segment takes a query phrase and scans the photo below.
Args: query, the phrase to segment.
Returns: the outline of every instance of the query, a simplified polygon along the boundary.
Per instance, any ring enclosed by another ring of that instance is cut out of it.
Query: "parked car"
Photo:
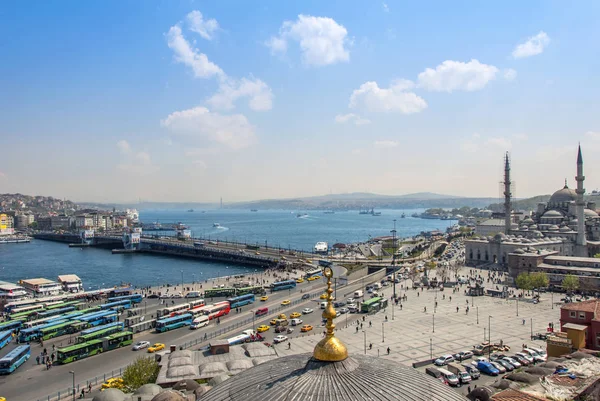
[[[506,368],[497,362],[496,361],[492,361],[489,363],[501,373],[506,373]]]
[[[351,304],[355,303],[355,299],[353,298],[349,298],[346,300],[346,304]]]
[[[455,360],[461,361],[472,358],[473,357],[473,353],[470,351],[463,351],[454,355]]]
[[[477,368],[480,372],[493,376],[497,376],[499,373],[498,369],[497,369],[488,362],[481,361],[477,363]]]
[[[462,372],[461,372],[457,375],[459,380],[461,384],[466,384],[471,382],[472,381],[472,377],[471,376],[468,372],[464,371]]]
[[[515,354],[512,358],[517,360],[522,366],[526,366],[530,365],[530,361],[525,358],[517,354]]]
[[[506,361],[512,365],[516,368],[519,368],[523,365],[515,359],[510,357],[505,356],[505,357],[501,358]]]
[[[479,379],[480,375],[480,374],[479,370],[475,367],[471,365],[467,364],[463,364],[465,365],[462,365],[469,374],[473,380]]]
[[[507,372],[510,372],[514,370],[515,368],[512,364],[502,359],[498,359],[498,360],[494,361],[499,364],[505,368]]]
[[[350,312],[348,311],[350,310],[346,307],[343,307],[339,309],[339,312],[343,314]]]
[[[148,341],[140,341],[138,342],[131,348],[135,351],[150,347],[150,342]]]
[[[274,337],[273,342],[277,344],[283,342],[288,341],[288,337],[283,335],[279,335]]]
[[[516,356],[520,356],[525,359],[531,364],[534,362],[534,358],[533,357],[529,355],[524,352],[520,352],[515,354]]]
[[[308,314],[313,313],[313,309],[311,308],[305,308],[302,310],[302,314]]]
[[[451,355],[445,355],[440,357],[434,361],[434,364],[438,366],[443,366],[453,361],[454,361],[454,357]]]
[[[310,294],[302,294],[304,295],[300,298],[303,300],[308,299],[310,298]]]

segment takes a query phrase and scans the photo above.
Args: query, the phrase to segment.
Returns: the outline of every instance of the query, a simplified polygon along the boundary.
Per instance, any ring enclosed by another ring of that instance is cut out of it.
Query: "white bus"
[[[209,322],[209,316],[207,315],[202,315],[195,318],[190,326],[190,329],[194,330],[203,327],[208,326]]]
[[[166,307],[161,310],[161,315],[159,316],[166,316],[170,317],[178,315],[186,312],[190,309],[190,305],[188,303],[184,303],[184,304],[175,305],[170,307]]]
[[[201,307],[205,305],[205,303],[204,299],[195,299],[197,300],[190,301],[188,302],[190,307],[190,311],[192,311],[194,309]]]

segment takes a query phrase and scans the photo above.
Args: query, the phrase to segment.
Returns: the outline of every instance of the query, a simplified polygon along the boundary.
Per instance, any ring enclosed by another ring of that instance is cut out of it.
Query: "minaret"
[[[578,148],[577,165],[577,176],[574,178],[577,182],[577,190],[576,188],[577,199],[576,203],[577,209],[577,251],[578,256],[588,257],[586,238],[585,225],[585,217],[584,212],[585,204],[584,197],[585,191],[583,184],[585,177],[583,174],[583,162],[580,144]]]
[[[510,234],[511,224],[511,192],[510,169],[510,161],[508,151],[505,155],[504,180],[504,201],[505,223],[505,228],[504,232],[506,235]]]

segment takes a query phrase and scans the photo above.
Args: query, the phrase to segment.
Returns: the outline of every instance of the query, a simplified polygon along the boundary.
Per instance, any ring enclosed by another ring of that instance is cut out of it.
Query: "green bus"
[[[130,345],[133,343],[133,333],[129,331],[125,331],[119,333],[113,334],[103,338],[93,340],[83,343],[76,344],[72,346],[64,348],[59,348],[57,351],[57,362],[60,364],[66,364],[81,359],[118,348]]]
[[[238,288],[236,292],[236,296],[239,296],[249,294],[255,294],[262,295],[266,294],[266,293],[265,289],[261,286],[251,286],[253,287],[248,287]]]
[[[24,320],[26,321],[31,320],[35,320],[37,313],[42,312],[45,310],[43,309],[38,309],[40,310],[22,312],[10,315],[10,320]]]
[[[376,297],[375,297],[361,303],[361,312],[364,313],[368,313],[375,312],[386,307],[387,307],[388,302],[386,298]]]
[[[236,288],[211,288],[213,289],[208,289],[204,290],[204,297],[206,298],[223,297],[227,297],[234,296],[236,293]]]
[[[46,340],[63,335],[70,333],[70,329],[74,322],[66,322],[62,323],[48,327],[43,328],[40,330],[42,334],[42,340]]]
[[[108,324],[106,328],[98,327],[102,330],[96,330],[99,328],[91,328],[83,331],[78,337],[76,343],[83,343],[88,342],[92,340],[103,338],[115,333],[118,333],[124,330],[124,325],[121,321]]]
[[[74,320],[71,325],[67,330],[68,334],[73,334],[89,328],[90,327],[89,323],[85,322],[76,321]]]
[[[90,308],[77,310],[83,314],[89,314],[87,313],[97,312],[101,310],[101,307],[99,306],[95,306]]]
[[[57,304],[50,305],[45,308],[46,310],[50,310],[59,309],[69,306],[74,306],[82,302],[80,301],[67,301],[69,302],[64,302]]]

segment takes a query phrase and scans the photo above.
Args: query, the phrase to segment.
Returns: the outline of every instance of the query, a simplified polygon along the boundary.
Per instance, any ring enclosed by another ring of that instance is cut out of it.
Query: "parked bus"
[[[59,348],[57,351],[57,363],[62,364],[66,364],[81,359],[118,348],[130,345],[133,343],[133,333],[130,331],[124,331],[122,332],[116,333],[103,338],[93,340],[83,343],[76,344],[72,346],[64,348]]]
[[[49,310],[47,310],[40,312],[36,312],[36,319],[42,319],[54,316],[61,315],[65,313],[70,312],[75,310],[75,306],[66,306],[66,307]]]
[[[76,343],[84,343],[93,340],[105,337],[112,334],[120,332],[124,330],[124,322],[115,322],[109,324],[96,327],[84,330],[80,334],[77,339]]]
[[[44,307],[44,308],[49,309],[54,306],[57,305],[61,305],[65,302],[61,301],[48,301],[50,302],[46,302],[42,303]]]
[[[161,310],[160,311],[160,316],[164,317],[166,316],[170,317],[187,312],[190,308],[190,304],[188,303],[183,303],[185,304],[174,305],[170,307],[166,307]]]
[[[255,299],[255,298],[254,294],[245,294],[247,295],[243,295],[227,299],[227,303],[228,301],[230,305],[230,308],[235,308],[254,303]]]
[[[275,282],[271,284],[271,290],[273,291],[277,291],[289,289],[297,287],[296,286],[296,281],[294,280],[284,280],[286,281]]]
[[[11,330],[7,330],[0,332],[0,349],[1,349],[7,345],[11,340],[12,342],[13,335],[13,331]]]
[[[29,359],[30,355],[30,345],[20,345],[15,348],[3,357],[0,360],[0,374],[9,374],[13,372],[20,366]]]
[[[211,288],[213,289],[208,289],[204,290],[204,294],[205,298],[226,297],[235,296],[236,292],[236,288]]]
[[[250,341],[251,336],[247,334],[241,334],[228,339],[227,340],[230,346],[233,345],[240,344],[248,341],[249,339]]]
[[[61,320],[66,320],[69,318],[66,316],[52,316],[52,317],[25,322],[22,325],[22,327],[27,328],[31,328],[44,325]]]
[[[90,326],[96,326],[105,324],[113,322],[117,320],[117,312],[113,310],[106,310],[108,311],[103,311],[78,317],[75,319],[86,323]]]
[[[13,310],[17,308],[34,305],[38,303],[38,300],[31,298],[27,298],[29,299],[24,299],[7,303],[4,307],[4,311],[8,313],[13,313]]]
[[[134,293],[134,289],[131,287],[120,287],[110,290],[108,293],[108,298],[112,298],[122,296],[131,295]]]
[[[90,326],[87,322],[73,321],[73,323],[69,329],[69,333],[72,334],[88,329]]]
[[[210,304],[209,305],[205,305],[197,308],[191,309],[187,312],[190,313],[195,317],[203,315],[207,315],[206,311],[207,311],[215,305]]]
[[[78,312],[80,312],[83,314],[87,314],[101,311],[102,310],[100,306],[95,306],[88,308],[79,310]]]
[[[305,277],[307,279],[312,276],[317,275],[322,275],[322,270],[321,268],[317,268],[306,272]]]
[[[221,302],[219,302],[214,304],[211,308],[207,309],[205,312],[209,317],[210,320],[212,320],[219,317],[227,315],[230,311],[231,308],[229,302],[225,301]]]
[[[20,329],[23,325],[23,321],[19,320],[11,320],[11,321],[0,323],[0,331],[11,330],[16,330]]]
[[[48,326],[42,327],[40,330],[42,334],[42,340],[46,340],[60,336],[70,333],[70,326],[74,323],[71,321],[66,321],[61,323],[55,323]]]
[[[123,309],[127,309],[131,308],[131,304],[132,304],[130,300],[121,300],[123,301],[118,301],[104,304],[99,307],[103,310],[113,309],[118,311],[122,311]]]
[[[142,302],[143,298],[141,294],[132,294],[130,295],[125,295],[116,297],[108,298],[107,303],[110,303],[119,301],[128,300],[135,304],[140,303]]]
[[[51,327],[68,322],[68,320],[57,320],[51,321],[41,325],[36,326],[29,328],[25,328],[20,330],[18,338],[20,343],[23,343],[38,340],[44,336],[42,329]]]
[[[179,328],[187,325],[191,325],[193,318],[192,314],[189,313],[185,313],[180,315],[163,319],[157,320],[156,325],[156,332],[160,333]]]
[[[17,308],[15,308],[11,311],[10,318],[11,319],[17,319],[21,317],[25,317],[26,319],[30,315],[35,312],[40,312],[44,310],[44,308],[42,304],[37,304],[35,305],[30,305]]]
[[[377,311],[386,307],[388,302],[386,298],[376,297],[375,297],[361,303],[361,312],[364,313],[370,313],[376,311]]]
[[[81,303],[81,301],[68,301],[66,302],[59,302],[59,303],[48,306],[47,302],[45,308],[47,310],[49,310],[60,309],[65,307],[72,306],[76,310],[75,306]]]
[[[266,292],[262,286],[248,286],[250,287],[245,287],[239,288],[235,291],[237,296],[248,294],[262,295]]]
[[[204,299],[195,299],[197,300],[188,301],[189,306],[189,310],[191,311],[198,308],[205,306],[205,302]]]

